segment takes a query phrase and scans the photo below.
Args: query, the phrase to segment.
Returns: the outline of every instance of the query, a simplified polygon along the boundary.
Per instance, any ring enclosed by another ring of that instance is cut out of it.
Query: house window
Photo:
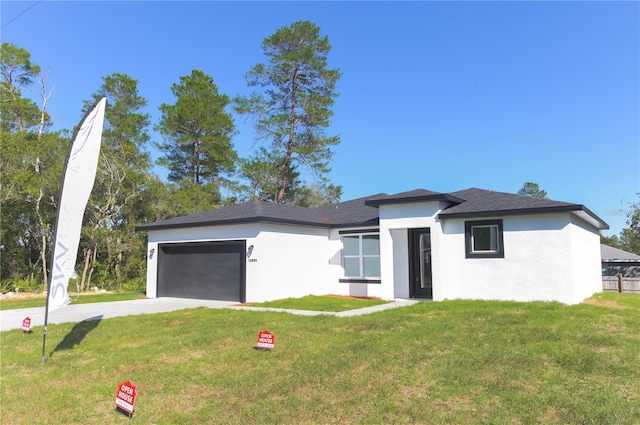
[[[342,262],[345,276],[350,279],[380,279],[380,259],[379,234],[344,234],[342,237],[343,244],[342,255]]]
[[[504,258],[503,233],[502,220],[487,220],[485,221],[475,221],[465,222],[465,236],[466,258]]]

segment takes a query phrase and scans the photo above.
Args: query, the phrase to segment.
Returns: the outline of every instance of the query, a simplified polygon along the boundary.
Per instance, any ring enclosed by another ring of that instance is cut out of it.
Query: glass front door
[[[410,275],[410,297],[415,298],[423,298],[432,299],[433,295],[432,276],[431,247],[430,229],[409,229],[409,253],[410,257],[409,261]]]

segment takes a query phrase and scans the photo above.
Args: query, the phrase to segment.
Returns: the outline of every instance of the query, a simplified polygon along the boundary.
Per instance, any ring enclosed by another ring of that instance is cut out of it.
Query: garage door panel
[[[224,242],[210,242],[183,244],[163,244],[159,246],[158,296],[235,301],[244,302],[244,294],[245,258],[244,260],[245,241]]]

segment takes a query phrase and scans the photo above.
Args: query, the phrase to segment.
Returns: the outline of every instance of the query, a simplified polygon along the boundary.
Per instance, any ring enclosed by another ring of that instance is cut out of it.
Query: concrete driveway
[[[373,313],[389,309],[412,305],[419,301],[415,300],[397,299],[390,303],[365,308],[334,313],[328,312],[240,306],[237,302],[231,301],[202,300],[174,298],[156,298],[154,299],[143,299],[84,304],[71,304],[49,313],[48,324],[56,324],[73,322],[77,323],[87,320],[99,320],[122,316],[159,313],[200,307],[215,308],[230,308],[239,310],[284,312],[293,314],[310,316],[317,315],[331,315],[339,317],[346,317]],[[20,329],[23,321],[28,316],[31,320],[31,327],[44,326],[45,307],[7,310],[0,311],[0,331]]]
[[[236,302],[169,298],[156,298],[154,299],[143,299],[84,304],[71,304],[49,313],[48,324],[55,324],[73,322],[79,322],[90,319],[103,319],[131,315],[159,313],[199,307],[218,308],[226,308],[238,303]],[[0,311],[0,331],[4,331],[21,328],[22,322],[26,317],[31,318],[31,327],[44,326],[45,307],[8,310]]]

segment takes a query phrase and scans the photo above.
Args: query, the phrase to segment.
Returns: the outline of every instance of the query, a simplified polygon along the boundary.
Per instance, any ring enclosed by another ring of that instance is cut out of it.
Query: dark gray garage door
[[[207,242],[176,244],[160,244],[158,262],[158,281],[157,296],[199,299],[221,300],[245,302],[245,241],[225,241],[223,242]]]

